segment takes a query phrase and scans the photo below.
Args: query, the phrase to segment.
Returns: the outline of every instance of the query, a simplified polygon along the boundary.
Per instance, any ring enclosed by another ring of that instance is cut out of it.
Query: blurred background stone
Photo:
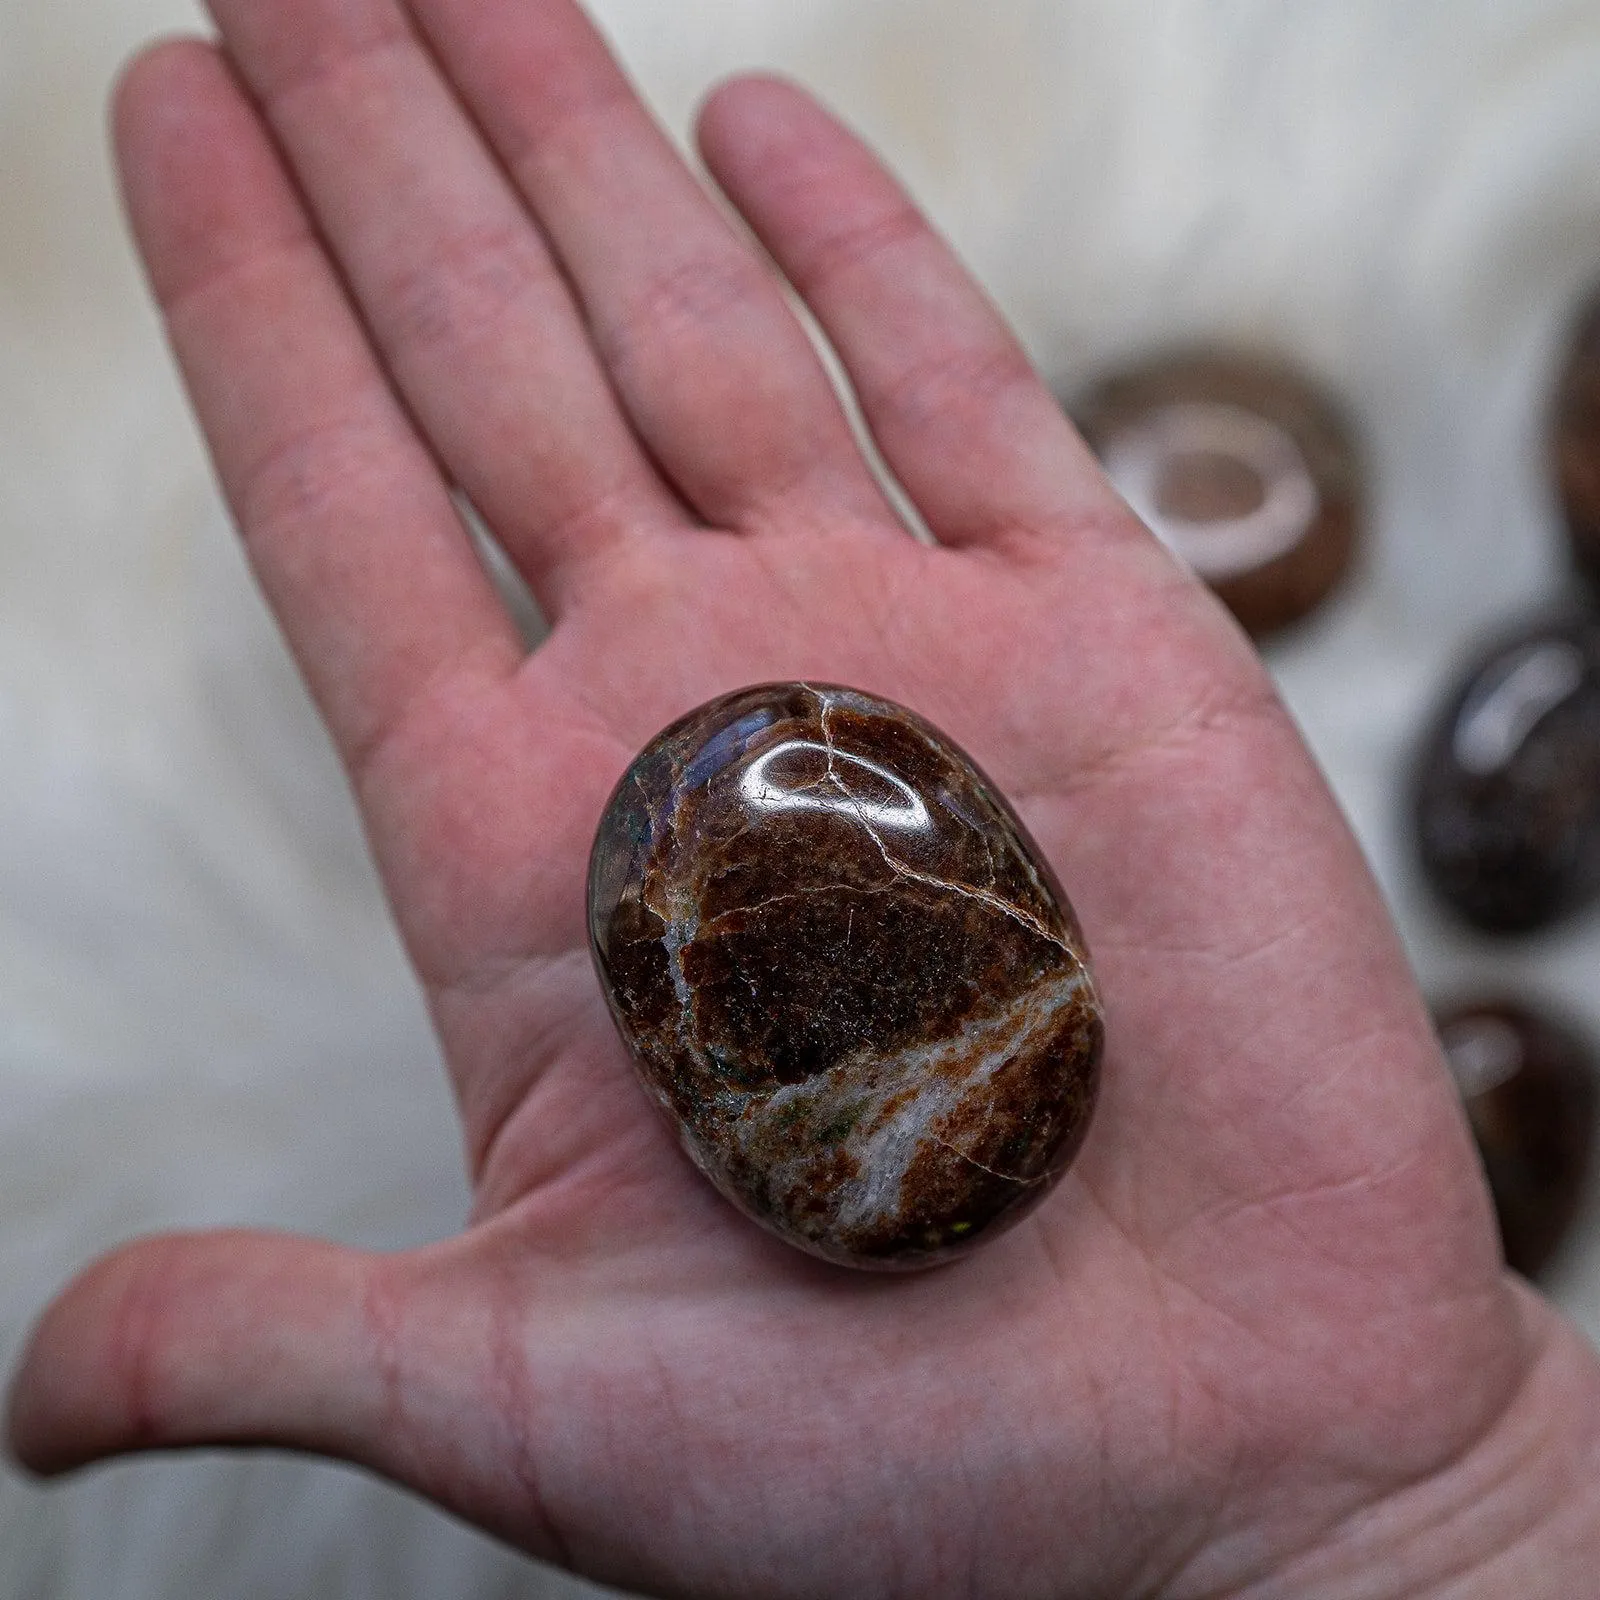
[[[1440,899],[1468,922],[1489,932],[1522,934],[1579,913],[1600,891],[1600,619],[1580,614],[1522,626],[1477,651],[1461,671],[1422,742],[1415,778],[1414,802],[1420,865]]]
[[[1353,427],[1337,403],[1281,358],[1211,346],[1156,356],[1101,377],[1068,409],[1115,486],[1155,534],[1211,587],[1250,633],[1262,638],[1306,617],[1325,601],[1348,571],[1360,540],[1365,488]]]
[[[1600,598],[1600,292],[1593,293],[1574,322],[1558,381],[1552,412],[1551,454],[1574,565]]]
[[[1438,1035],[1460,1090],[1494,1200],[1508,1265],[1529,1278],[1537,1278],[1566,1241],[1581,1204],[1592,1164],[1599,1090],[1593,1048],[1572,1025],[1522,1000],[1496,996],[1456,1002],[1436,1013]]]

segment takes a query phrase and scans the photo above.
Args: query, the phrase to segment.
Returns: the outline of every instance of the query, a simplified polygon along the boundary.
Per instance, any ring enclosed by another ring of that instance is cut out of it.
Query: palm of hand
[[[471,832],[483,854],[430,851],[462,879],[443,898],[485,912],[492,929],[451,929],[464,947],[501,950],[496,985],[437,1002],[448,1049],[453,1023],[521,1066],[466,1132],[480,1158],[479,1225],[453,1251],[449,1293],[477,1298],[493,1332],[455,1358],[479,1378],[468,1411],[540,1464],[536,1501],[503,1456],[485,1481],[434,1487],[512,1537],[623,1578],[696,1573],[699,1594],[871,1589],[898,1571],[907,1592],[936,1592],[948,1553],[929,1529],[968,1526],[968,1475],[1004,1482],[1007,1506],[982,1533],[980,1560],[1001,1592],[1025,1592],[1029,1561],[1059,1576],[1061,1539],[1085,1518],[1138,1533],[1175,1515],[1159,1496],[1123,1498],[1168,1454],[1193,1451],[1209,1463],[1206,1514],[1228,1519],[1223,1468],[1268,1410],[1279,1449],[1326,1420],[1311,1378],[1337,1349],[1365,1365],[1376,1347],[1453,1337],[1469,1343],[1474,1277],[1488,1299],[1493,1254],[1448,1095],[1416,1091],[1396,1126],[1388,1052],[1428,1048],[1404,988],[1311,966],[1303,946],[1338,947],[1316,918],[1346,916],[1382,941],[1380,912],[1339,875],[1356,871],[1327,806],[1254,667],[1204,598],[1130,561],[1123,592],[1084,602],[1059,562],[1012,567],[906,542],[863,544],[857,529],[816,542],[775,530],[764,550],[713,532],[627,563],[618,583],[547,643],[481,724],[486,749],[459,764],[495,802],[497,825],[468,829],[448,817],[483,797],[442,791],[440,833]],[[592,976],[582,918],[585,847],[606,793],[635,748],[681,709],[731,685],[793,675],[849,681],[919,704],[972,748],[1017,802],[1087,916],[1114,1019],[1106,1098],[1089,1146],[1058,1195],[990,1253],[918,1280],[852,1280],[764,1238],[709,1191],[637,1088]],[[1336,842],[1322,873],[1289,896],[1254,877],[1253,818],[1221,838],[1212,807],[1265,796],[1265,828],[1324,829]],[[841,1522],[892,1527],[870,1578],[860,1547],[835,1548]],[[1329,1029],[1325,1045],[1273,1061],[1277,1010],[1290,1026]],[[1193,1553],[1195,1508],[1188,1503],[1154,1559],[1180,1564]],[[759,1550],[718,1548],[712,1529],[759,1526]],[[1083,639],[1065,618],[1127,615]],[[1336,1101],[1318,1095],[1321,1064],[1346,1082]],[[780,1542],[766,1518],[779,1491],[789,1520]],[[1367,1375],[1375,1390],[1412,1381],[1397,1368]],[[1142,661],[1133,683],[1095,660]],[[568,1457],[539,1447],[547,1432],[573,1441]],[[589,1485],[616,1476],[598,1518]],[[564,1307],[565,1336],[551,1339],[550,1303]],[[1382,1474],[1335,1490],[1375,1494]],[[1438,1167],[1456,1166],[1439,1212]],[[952,1473],[951,1437],[974,1459]],[[1075,1515],[1060,1517],[1064,1465]]]
[[[206,362],[244,364],[248,295],[210,316],[193,282],[162,296],[244,531],[347,756],[398,918],[429,995],[461,1103],[478,1205],[461,1238],[383,1261],[304,1242],[238,1238],[146,1244],[93,1270],[49,1316],[16,1393],[15,1436],[42,1467],[147,1444],[260,1439],[323,1449],[372,1464],[528,1547],[624,1580],[707,1594],[1106,1592],[1237,1580],[1457,1447],[1504,1396],[1515,1346],[1483,1198],[1421,1008],[1353,847],[1255,662],[1211,604],[1131,525],[955,267],[896,211],[880,242],[914,252],[922,302],[839,269],[859,316],[816,268],[812,299],[855,375],[877,434],[948,548],[927,548],[902,532],[866,480],[825,473],[771,497],[772,438],[741,473],[653,419],[664,385],[648,353],[603,351],[638,427],[715,529],[684,515],[671,490],[617,490],[628,511],[586,548],[516,524],[528,480],[457,438],[496,419],[417,395],[428,360],[414,303],[407,338],[389,331],[358,246],[324,216],[396,384],[558,616],[550,639],[521,665],[484,618],[467,557],[429,555],[450,534],[418,517],[416,591],[386,620],[365,554],[319,566],[335,510],[293,427],[264,472],[207,386]],[[1011,797],[1067,886],[1088,931],[1111,1014],[1104,1103],[1079,1164],[1040,1211],[967,1263],[913,1279],[854,1278],[765,1238],[711,1194],[636,1087],[590,970],[583,921],[584,860],[604,797],[639,744],[688,706],[740,684],[793,676],[844,682],[912,704],[968,748]],[[281,198],[251,114],[208,62],[149,66],[235,130],[185,203],[239,258]],[[911,350],[899,375],[878,371],[867,318],[903,337],[940,311],[971,328],[966,348]],[[553,37],[592,77],[605,71],[575,15],[553,4],[491,26]],[[741,202],[800,282],[805,230],[746,175]],[[271,50],[245,8],[217,4],[230,45],[270,106]],[[332,183],[295,144],[318,78],[306,74],[274,119],[307,190]],[[132,170],[129,184],[158,290],[181,252]],[[129,94],[128,166],[156,168],[155,90]],[[738,405],[708,377],[683,410],[742,442]],[[397,448],[367,484],[409,508],[426,492]],[[802,372],[795,477],[820,432],[841,448]],[[839,168],[865,159],[792,97]],[[363,629],[389,647],[351,672],[343,635]],[[244,164],[258,191],[218,221],[224,186]],[[425,5],[445,56],[463,8]],[[302,34],[338,33],[317,0],[298,0]],[[884,180],[857,172],[855,199],[883,206]],[[462,358],[461,318],[431,342]],[[1292,1491],[1268,1516],[1258,1502],[1268,1480]],[[1410,1363],[1426,1346],[1440,1377],[1424,1385]],[[798,334],[771,359],[801,372]],[[718,176],[738,188],[737,153],[724,148]]]

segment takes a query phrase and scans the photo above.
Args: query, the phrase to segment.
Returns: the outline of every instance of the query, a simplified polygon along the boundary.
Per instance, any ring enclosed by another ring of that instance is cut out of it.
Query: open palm
[[[938,542],[914,539],[884,497],[777,278],[686,173],[569,0],[212,0],[230,62],[202,43],[162,46],[132,70],[118,99],[119,146],[134,225],[244,539],[343,753],[456,1084],[477,1202],[460,1238],[392,1258],[262,1234],[150,1240],[93,1267],[45,1317],[13,1394],[15,1445],[41,1471],[132,1448],[226,1442],[304,1446],[370,1464],[539,1554],[658,1592],[729,1596],[1213,1593],[1285,1570],[1342,1521],[1455,1456],[1499,1414],[1528,1366],[1527,1304],[1501,1273],[1487,1206],[1421,1004],[1354,847],[1248,646],[1118,503],[991,308],[863,149],[791,87],[746,80],[714,98],[700,128],[707,163],[840,353],[876,443]],[[810,676],[907,702],[967,747],[1013,800],[1076,902],[1108,1003],[1109,1041],[1099,1119],[1073,1172],[1031,1218],[964,1264],[908,1279],[859,1276],[813,1262],[753,1229],[703,1184],[637,1086],[601,999],[584,940],[587,847],[608,791],[644,740],[694,703],[749,682]],[[549,640],[526,656],[463,531],[450,490],[470,497],[552,618]]]

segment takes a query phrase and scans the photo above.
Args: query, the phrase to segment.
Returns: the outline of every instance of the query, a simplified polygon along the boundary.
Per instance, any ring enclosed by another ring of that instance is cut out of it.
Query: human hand
[[[1593,1360],[1545,1304],[1501,1273],[1488,1206],[1425,1014],[1360,857],[1250,649],[1118,503],[993,311],[861,147],[789,86],[746,80],[715,96],[700,126],[707,165],[822,325],[849,373],[878,446],[939,543],[913,540],[879,490],[777,281],[696,187],[567,0],[214,0],[228,58],[192,43],[149,53],[123,83],[116,121],[130,214],[250,556],[342,752],[456,1086],[476,1204],[459,1238],[393,1257],[238,1232],[141,1242],[92,1267],[44,1317],[13,1388],[13,1444],[41,1472],[141,1448],[266,1442],[364,1462],[541,1556],[635,1587],[695,1596],[1427,1593],[1473,1567],[1500,1593],[1538,1593],[1513,1567],[1578,1517],[1563,1477],[1595,1436]],[[1011,797],[1068,888],[1092,945],[1110,1019],[1102,1105],[1078,1164],[1035,1214],[966,1262],[913,1278],[858,1277],[803,1258],[744,1222],[692,1170],[638,1087],[601,1000],[584,942],[584,860],[601,805],[635,749],[675,714],[740,684],[797,676],[846,682],[912,705],[964,744]],[[455,516],[452,485],[480,509],[554,624],[526,657]]]

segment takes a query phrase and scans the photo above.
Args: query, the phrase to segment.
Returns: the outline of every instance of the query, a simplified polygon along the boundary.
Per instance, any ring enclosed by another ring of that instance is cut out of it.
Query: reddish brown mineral
[[[588,926],[608,1004],[650,1093],[678,1128],[689,1156],[749,1216],[801,1248],[839,1263],[884,1269],[930,1266],[997,1232],[1036,1204],[1069,1163],[1085,1135],[1096,1093],[1104,1028],[1082,936],[1066,898],[1019,820],[976,766],[935,728],[905,709],[844,687],[789,683],[747,688],[704,705],[658,735],[630,766],[602,817],[590,864]]]

